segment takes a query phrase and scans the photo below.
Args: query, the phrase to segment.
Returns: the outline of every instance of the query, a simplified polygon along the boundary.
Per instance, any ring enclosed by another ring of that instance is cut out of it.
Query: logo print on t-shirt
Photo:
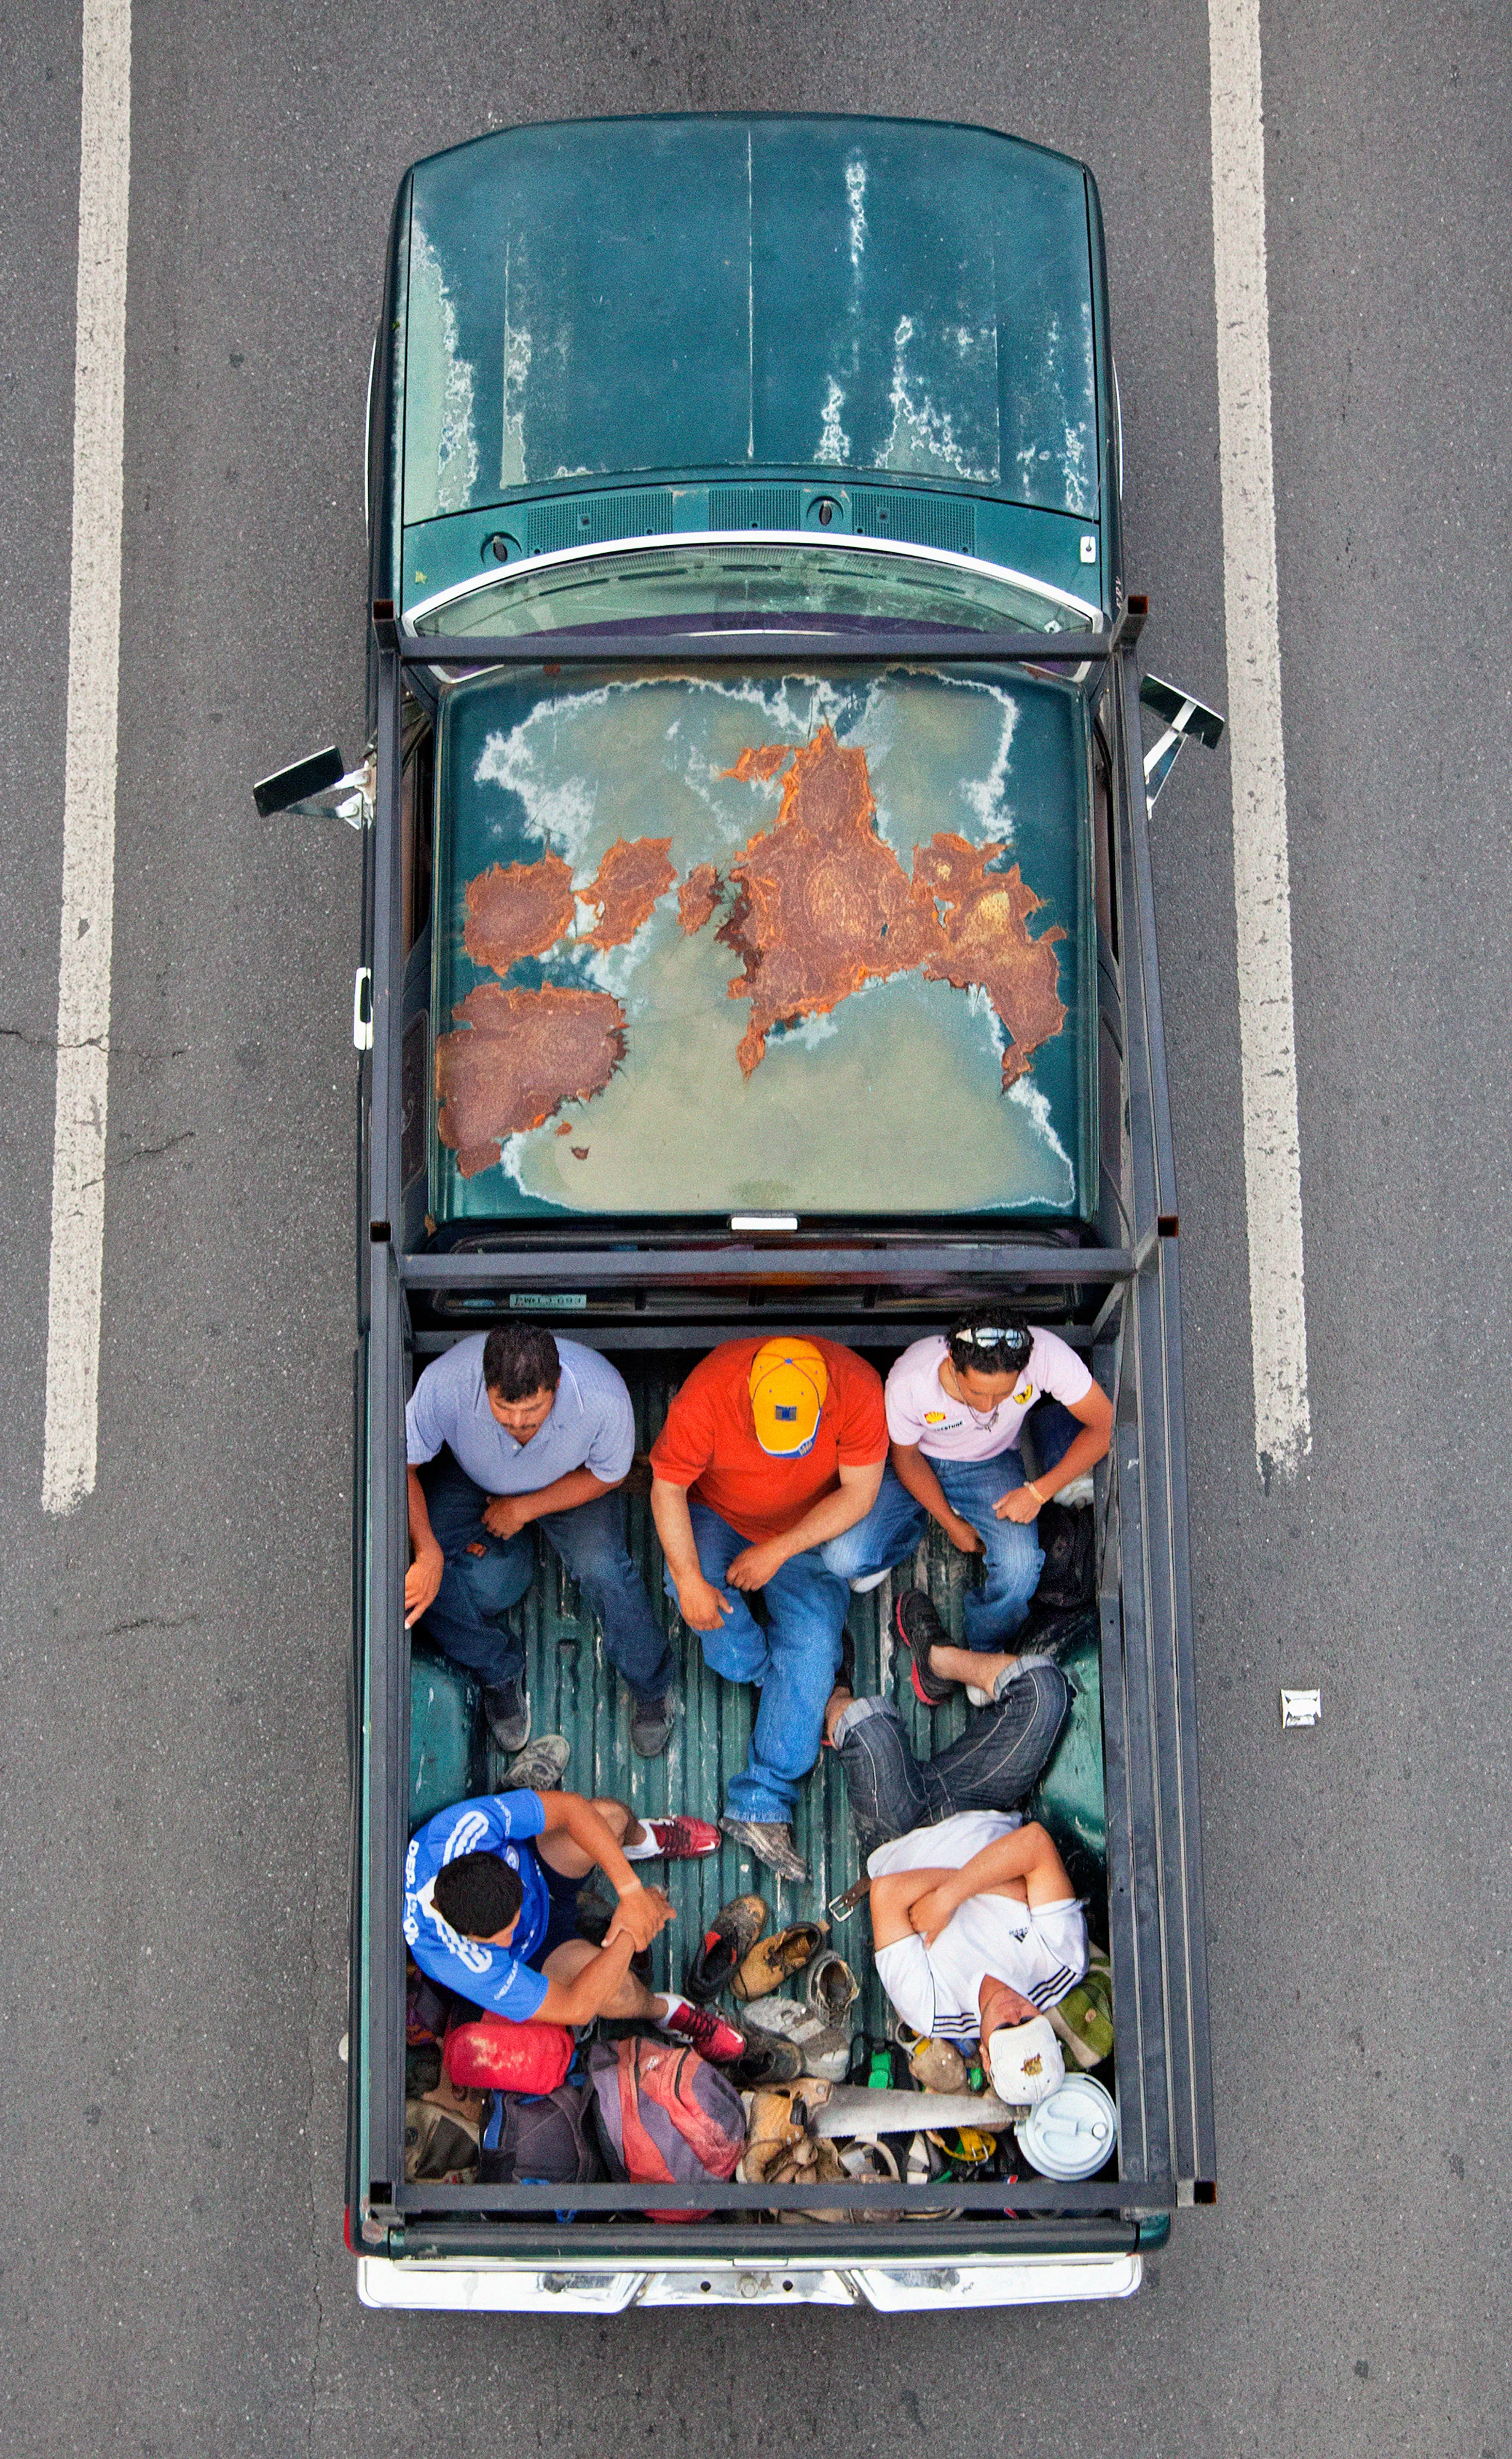
[[[1013,1393],[1011,1405],[1018,1407],[1028,1407],[1035,1398],[1035,1388],[1031,1383],[1027,1383]]]
[[[933,1410],[924,1412],[924,1423],[934,1426],[946,1424],[946,1413]]]

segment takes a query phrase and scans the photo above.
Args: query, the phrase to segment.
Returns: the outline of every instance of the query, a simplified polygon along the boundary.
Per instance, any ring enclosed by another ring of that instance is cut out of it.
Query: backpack
[[[407,2046],[413,2047],[441,2040],[445,2034],[453,2003],[451,1993],[439,1986],[419,1971],[412,1962],[408,1965],[406,2025]]]
[[[740,2095],[724,2075],[688,2048],[671,2041],[641,2036],[596,2045],[587,2059],[595,2126],[607,2171],[617,2180],[641,2182],[694,2182],[704,2177],[730,2178],[745,2149],[746,2116]],[[651,2212],[650,2217],[676,2222],[706,2217],[706,2211]]]
[[[443,2061],[444,2072],[457,2089],[497,2090],[514,2093],[548,2093],[564,2081],[574,2055],[573,2035],[566,2027],[545,2023],[518,2023],[497,2016],[488,2015],[456,2026],[447,2034]]]
[[[596,2142],[588,2130],[590,2089],[584,2085],[560,2085],[536,2096],[504,2091],[491,2091],[485,2096],[478,2176],[488,2184],[589,2182],[602,2178],[603,2168]]]
[[[1083,1607],[1091,1603],[1095,1594],[1096,1514],[1090,1507],[1066,1508],[1051,1501],[1038,1514],[1037,1535],[1045,1558],[1035,1598],[1036,1606],[1057,1611]]]
[[[404,2174],[407,2181],[469,2182],[477,2175],[479,2156],[478,2136],[464,2114],[427,2100],[408,2100],[405,2109]]]

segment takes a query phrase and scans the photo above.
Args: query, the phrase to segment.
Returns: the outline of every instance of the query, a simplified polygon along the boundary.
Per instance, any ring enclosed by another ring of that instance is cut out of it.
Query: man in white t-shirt
[[[1044,1563],[1034,1525],[1042,1503],[1105,1456],[1111,1436],[1112,1407],[1077,1353],[1057,1335],[1000,1314],[963,1318],[945,1335],[932,1335],[912,1344],[896,1360],[885,1384],[891,1459],[882,1492],[851,1544],[871,1550],[832,1564],[844,1576],[865,1579],[911,1554],[933,1517],[961,1552],[983,1554],[985,1580],[964,1598],[964,1636],[969,1650],[1000,1650],[1023,1624]],[[934,1707],[956,1686],[933,1665],[933,1650],[949,1648],[949,1636],[925,1591],[909,1588],[894,1603],[894,1633],[912,1650],[914,1690],[924,1704]],[[1037,1459],[1032,1478],[1020,1449],[1026,1422]]]
[[[827,1737],[836,1751],[871,1881],[870,1899],[877,1973],[899,2017],[921,2036],[987,2043],[994,2069],[1016,2074],[1009,2099],[1033,2100],[1060,2077],[1054,2036],[1018,2036],[1077,1984],[1087,1966],[1087,1936],[1082,1911],[1049,1833],[1018,1809],[1055,1747],[1070,1698],[1060,1669],[1043,1658],[994,1654],[973,1660],[992,1703],[951,1748],[928,1762],[915,1759],[894,1705],[879,1697],[856,1699],[837,1685],[827,1713]]]

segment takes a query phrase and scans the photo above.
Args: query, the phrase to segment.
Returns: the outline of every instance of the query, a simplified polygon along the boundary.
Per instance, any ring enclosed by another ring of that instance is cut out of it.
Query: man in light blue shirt
[[[536,1566],[533,1522],[582,1589],[602,1622],[606,1654],[633,1690],[632,1744],[641,1755],[658,1755],[671,1733],[672,1652],[627,1551],[621,1485],[634,1456],[633,1410],[626,1386],[615,1368],[592,1350],[532,1326],[509,1325],[459,1341],[420,1374],[407,1409],[409,1518],[413,1558],[406,1581],[407,1627],[421,1621],[431,1643],[482,1678],[489,1724],[501,1750],[520,1751],[531,1733],[522,1643],[503,1618],[529,1587]]]

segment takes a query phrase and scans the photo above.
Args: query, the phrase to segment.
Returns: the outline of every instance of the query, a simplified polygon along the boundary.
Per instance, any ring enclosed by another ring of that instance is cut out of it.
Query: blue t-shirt
[[[407,1459],[411,1467],[431,1461],[445,1443],[465,1474],[489,1495],[536,1493],[583,1465],[607,1484],[617,1484],[628,1472],[634,1454],[634,1417],[627,1386],[616,1369],[594,1351],[568,1339],[557,1340],[561,1376],[550,1414],[527,1443],[520,1443],[493,1417],[481,1370],[486,1335],[478,1335],[463,1340],[425,1366],[407,1407]]]
[[[525,1839],[541,1834],[545,1816],[538,1793],[521,1790],[462,1801],[435,1814],[409,1842],[405,1873],[404,1938],[417,1965],[430,1978],[487,2010],[523,2023],[536,2017],[544,2000],[549,1984],[527,1961],[545,1936],[550,1914],[546,1880]],[[469,1853],[493,1852],[518,1873],[524,1897],[511,1945],[503,1949],[457,1934],[435,1908],[432,1900],[435,1878],[442,1866]]]

